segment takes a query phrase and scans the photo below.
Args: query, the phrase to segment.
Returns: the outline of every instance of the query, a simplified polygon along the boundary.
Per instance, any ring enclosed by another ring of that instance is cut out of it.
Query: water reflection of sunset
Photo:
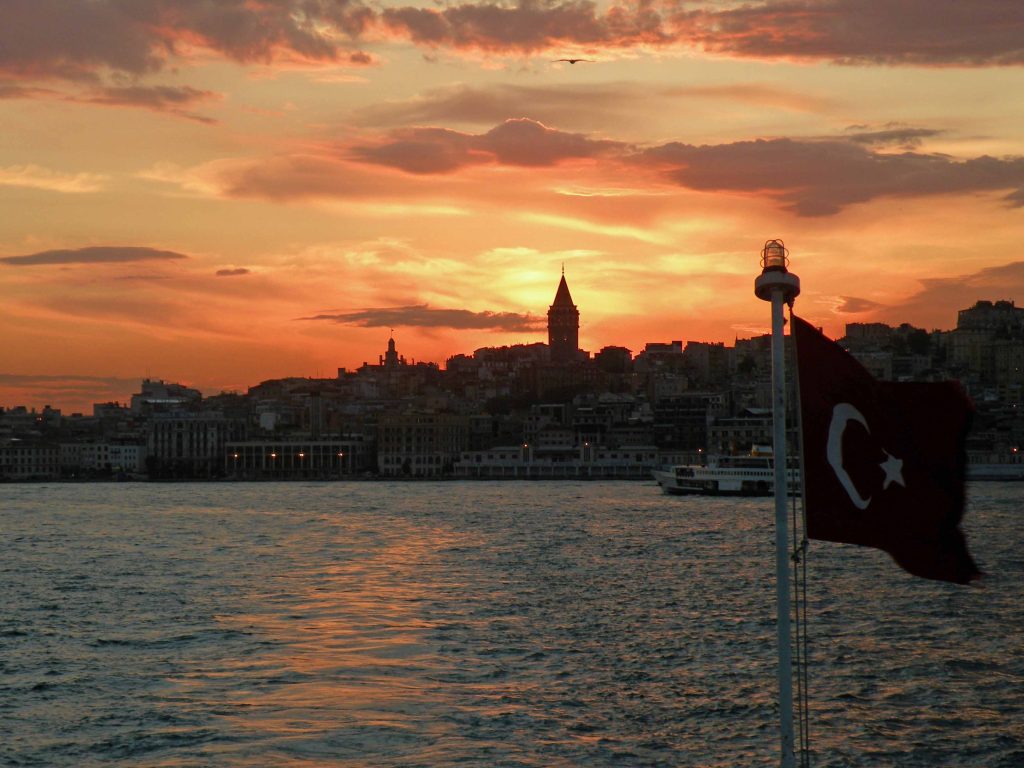
[[[654,483],[565,482],[160,484],[13,486],[0,520],[10,535],[5,558],[16,577],[2,621],[8,686],[0,702],[15,727],[0,747],[0,761],[51,765],[128,763],[152,766],[342,766],[346,768],[473,765],[570,766],[769,764],[777,756],[771,506],[759,500],[667,499]],[[845,764],[862,766],[864,755],[899,754],[909,764],[954,764],[969,742],[981,768],[1010,765],[1023,737],[1021,689],[1006,682],[1024,678],[1011,627],[1022,625],[1021,568],[1012,531],[1018,506],[1016,489],[996,484],[973,489],[966,529],[995,577],[983,593],[902,577],[882,552],[849,547],[814,548],[811,592],[814,746]]]
[[[258,586],[251,596],[254,613],[230,617],[231,626],[256,628],[272,651],[251,660],[237,660],[225,675],[240,675],[250,683],[232,694],[232,702],[243,714],[231,716],[240,727],[288,734],[289,742],[331,738],[323,722],[349,723],[398,742],[409,732],[421,737],[446,728],[436,723],[427,727],[422,716],[424,705],[438,694],[428,686],[440,673],[437,643],[433,636],[437,621],[425,612],[428,599],[466,587],[446,572],[439,554],[454,542],[454,533],[439,526],[396,525],[384,533],[349,528],[350,520],[341,516],[321,532],[323,548],[292,550],[281,573]],[[371,744],[346,743],[333,745],[355,755],[374,752]]]

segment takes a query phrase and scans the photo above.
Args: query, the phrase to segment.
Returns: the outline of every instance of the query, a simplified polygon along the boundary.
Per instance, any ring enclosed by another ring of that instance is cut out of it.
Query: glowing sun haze
[[[936,3],[929,0],[820,0],[734,3],[541,0],[415,3],[398,0],[213,0],[201,3],[167,0],[7,0],[0,5],[0,291],[0,403],[89,409],[92,402],[127,398],[144,374],[190,384],[210,394],[281,376],[327,376],[378,358],[393,327],[399,350],[409,359],[437,361],[484,346],[546,340],[543,321],[563,265],[581,316],[581,344],[588,349],[675,339],[729,342],[767,329],[767,307],[752,295],[759,249],[767,238],[784,238],[804,287],[797,311],[836,337],[848,321],[878,321],[951,329],[958,310],[981,298],[1024,301],[1024,8],[1018,0]]]

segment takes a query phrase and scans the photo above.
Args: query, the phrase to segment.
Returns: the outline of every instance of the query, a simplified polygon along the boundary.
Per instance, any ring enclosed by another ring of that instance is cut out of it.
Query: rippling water
[[[664,497],[653,483],[475,483],[9,485],[0,487],[2,598],[0,620],[0,762],[11,765],[274,766],[739,766],[776,764],[773,534],[770,501]],[[872,550],[814,542],[811,553],[811,740],[815,766],[1024,766],[1024,555],[1020,536],[1022,485],[972,485],[965,529],[979,564],[990,574],[983,588],[966,588],[913,579]]]

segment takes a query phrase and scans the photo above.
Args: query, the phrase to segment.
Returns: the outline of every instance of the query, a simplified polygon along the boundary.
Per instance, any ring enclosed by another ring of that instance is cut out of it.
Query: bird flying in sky
[[[574,64],[578,62],[594,62],[595,60],[584,59],[578,58],[561,58],[563,59],[554,60],[554,62],[567,62],[571,64]]]

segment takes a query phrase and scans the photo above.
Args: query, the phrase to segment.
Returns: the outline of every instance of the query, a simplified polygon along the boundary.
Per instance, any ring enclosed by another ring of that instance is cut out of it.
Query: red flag
[[[802,474],[805,486],[807,534],[810,538],[875,547],[888,552],[902,568],[917,576],[965,584],[981,575],[969,553],[960,525],[964,507],[966,462],[965,442],[974,408],[958,383],[896,383],[876,381],[852,356],[800,318],[792,318],[797,354],[803,440]]]

